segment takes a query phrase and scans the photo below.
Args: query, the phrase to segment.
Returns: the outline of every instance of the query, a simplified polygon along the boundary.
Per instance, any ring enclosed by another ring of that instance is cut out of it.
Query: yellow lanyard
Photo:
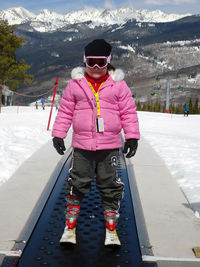
[[[90,87],[91,88],[96,100],[97,110],[97,115],[100,116],[100,108],[99,97],[99,93],[98,95],[99,90],[103,84],[104,82],[101,83],[100,87],[99,87],[97,92],[95,91],[91,83],[88,81],[88,83]]]

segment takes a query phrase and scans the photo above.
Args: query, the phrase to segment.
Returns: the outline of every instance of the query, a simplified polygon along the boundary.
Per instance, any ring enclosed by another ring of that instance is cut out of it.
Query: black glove
[[[57,151],[60,155],[63,155],[65,150],[66,150],[63,139],[61,138],[55,137],[51,140],[53,141],[53,145]]]
[[[126,158],[130,158],[134,156],[136,152],[138,145],[138,140],[136,139],[129,139],[125,141],[125,143],[123,153],[127,153],[127,152],[129,148],[129,151],[127,155],[126,154]]]

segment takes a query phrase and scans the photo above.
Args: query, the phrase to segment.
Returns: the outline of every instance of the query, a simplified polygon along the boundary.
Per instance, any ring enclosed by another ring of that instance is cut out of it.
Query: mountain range
[[[138,10],[131,8],[122,8],[113,10],[89,8],[83,10],[71,12],[65,15],[58,14],[48,10],[42,10],[40,14],[36,15],[23,8],[11,8],[13,9],[0,10],[0,18],[8,20],[9,24],[13,24],[17,25],[16,34],[26,38],[24,45],[16,52],[19,59],[24,58],[26,63],[33,65],[29,72],[34,75],[37,84],[29,87],[21,86],[18,91],[32,95],[38,95],[50,89],[54,85],[56,77],[59,76],[59,89],[61,93],[70,78],[71,69],[84,64],[82,62],[84,46],[93,39],[99,38],[103,38],[110,42],[113,47],[113,52],[112,63],[118,68],[122,68],[126,74],[125,78],[134,95],[138,101],[144,102],[156,100],[151,92],[157,90],[159,99],[164,102],[166,97],[166,90],[167,82],[170,78],[173,103],[179,103],[186,102],[191,97],[194,99],[200,95],[200,16],[187,14],[183,15],[170,14],[166,14],[158,10],[152,12],[145,10]],[[17,97],[17,101],[25,103],[29,103],[34,98],[27,98]],[[181,92],[176,88],[184,88]]]
[[[190,14],[179,15],[175,14],[167,14],[159,10],[154,11],[150,11],[142,9],[137,10],[133,8],[121,8],[113,10],[105,9],[87,8],[83,10],[70,12],[65,15],[59,14],[55,12],[44,9],[37,15],[27,10],[22,7],[12,8],[5,10],[0,10],[0,17],[9,21],[9,24],[20,24],[29,22],[31,28],[36,31],[43,32],[51,32],[59,29],[64,27],[68,25],[72,25],[78,23],[89,22],[89,26],[92,28],[103,25],[101,26],[116,25],[114,24],[120,25],[124,24],[129,20],[135,20],[139,22],[167,22],[176,20],[186,16],[189,16]]]

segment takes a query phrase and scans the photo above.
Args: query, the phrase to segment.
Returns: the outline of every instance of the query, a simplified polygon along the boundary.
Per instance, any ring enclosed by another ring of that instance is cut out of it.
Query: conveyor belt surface
[[[117,229],[122,245],[119,249],[114,249],[104,247],[105,226],[100,196],[95,186],[95,180],[92,184],[90,193],[86,195],[83,201],[77,227],[77,245],[73,247],[64,248],[60,246],[59,241],[65,225],[65,219],[64,215],[66,192],[66,179],[70,162],[70,157],[65,163],[45,206],[21,256],[19,260],[15,258],[5,257],[2,267],[30,267],[49,266],[58,267],[62,266],[69,267],[122,267],[128,266],[135,267],[139,267],[146,266],[150,267],[157,266],[153,263],[143,263],[141,255],[136,226],[127,173],[125,162],[121,153],[118,169],[118,175],[123,181],[125,185],[125,194],[124,198],[121,202],[120,217]]]

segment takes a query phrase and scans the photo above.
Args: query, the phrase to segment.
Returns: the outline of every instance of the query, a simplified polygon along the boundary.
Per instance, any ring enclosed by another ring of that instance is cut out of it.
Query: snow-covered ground
[[[199,165],[200,155],[200,115],[189,115],[187,118],[182,115],[173,115],[161,113],[139,112],[139,117],[141,133],[157,152],[167,165],[171,173],[177,181],[182,190],[190,203],[200,203],[200,169]]]
[[[200,169],[199,165],[200,155],[200,115],[189,115],[189,118],[182,115],[173,115],[160,113],[138,112],[140,125],[141,134],[154,148],[165,162],[174,177],[183,191],[190,203],[200,203]],[[0,116],[0,185],[7,181],[15,171],[22,163],[45,143],[51,139],[51,129],[57,112],[54,107],[49,132],[47,128],[50,110],[48,106],[44,111],[40,106],[37,111],[34,106],[30,107],[14,107],[3,107]]]
[[[34,106],[32,107],[21,107],[13,106],[11,107],[3,107],[0,114],[0,171],[0,185],[8,180],[10,177],[21,164],[24,161],[29,157],[45,143],[50,140],[51,136],[51,132],[47,130],[48,121],[50,110],[48,107],[44,111],[40,106],[37,111]],[[52,117],[55,113],[54,110]]]

